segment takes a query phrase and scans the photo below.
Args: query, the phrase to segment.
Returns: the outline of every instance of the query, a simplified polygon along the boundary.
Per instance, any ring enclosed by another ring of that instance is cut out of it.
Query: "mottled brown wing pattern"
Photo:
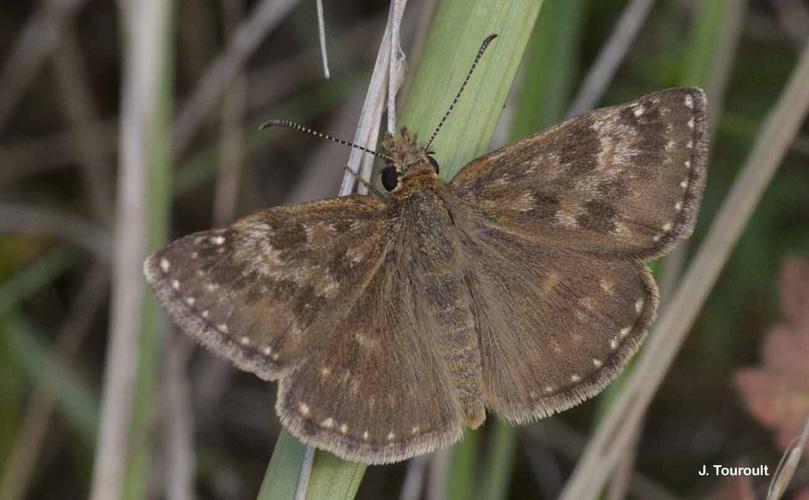
[[[591,111],[479,158],[462,169],[450,183],[459,197],[497,226],[531,241],[573,249],[603,257],[649,259],[670,250],[678,238],[687,237],[692,231],[705,182],[707,151],[705,98],[698,88],[678,88],[649,94],[627,104]]]
[[[463,412],[436,340],[444,333],[425,311],[423,296],[414,287],[415,276],[409,268],[390,258],[379,270],[346,319],[335,327],[296,371],[280,381],[277,411],[286,429],[302,440],[333,452],[344,458],[367,463],[387,463],[401,460],[445,446],[461,438],[463,426]]]
[[[270,208],[245,217],[227,228],[201,232],[181,238],[149,257],[144,264],[144,274],[171,318],[180,328],[207,347],[231,360],[239,367],[266,379],[275,379],[289,372],[320,339],[325,327],[342,311],[349,310],[373,277],[374,263],[383,258],[388,234],[385,228],[389,221],[386,202],[372,197],[352,196],[287,207]]]
[[[483,392],[487,406],[510,421],[521,422],[541,418],[568,408],[596,394],[610,382],[639,347],[654,316],[657,303],[657,291],[648,268],[643,264],[622,260],[608,261],[575,251],[538,245],[494,228],[479,225],[472,243],[465,250],[469,287],[473,290],[476,327],[480,340],[483,369]]]

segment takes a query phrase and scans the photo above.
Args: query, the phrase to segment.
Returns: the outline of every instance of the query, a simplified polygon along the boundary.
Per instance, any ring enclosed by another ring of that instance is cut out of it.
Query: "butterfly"
[[[646,262],[662,255],[692,233],[706,178],[706,100],[699,88],[675,88],[646,95],[628,103],[584,113],[470,162],[448,182],[441,180],[433,153],[405,128],[382,139],[386,164],[379,175],[388,197],[354,195],[258,211],[225,228],[200,232],[180,239],[151,255],[144,264],[145,275],[169,316],[185,333],[242,369],[279,383],[276,410],[283,426],[296,438],[349,460],[372,464],[395,462],[449,445],[461,439],[464,428],[481,426],[488,410],[514,423],[524,423],[562,411],[599,393],[621,370],[643,341],[658,304],[657,289]]]

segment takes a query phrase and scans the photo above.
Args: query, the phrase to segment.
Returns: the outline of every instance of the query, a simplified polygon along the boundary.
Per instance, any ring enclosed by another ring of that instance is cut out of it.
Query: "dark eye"
[[[383,168],[381,172],[381,181],[384,188],[389,192],[396,188],[398,181],[399,173],[394,166],[388,166]]]
[[[431,157],[433,156],[427,156],[428,160],[437,175],[439,172],[439,165],[435,158]]]

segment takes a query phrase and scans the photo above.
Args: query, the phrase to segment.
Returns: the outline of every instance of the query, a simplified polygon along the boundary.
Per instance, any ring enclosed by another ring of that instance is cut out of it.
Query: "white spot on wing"
[[[222,236],[214,236],[210,238],[210,242],[214,244],[215,245],[221,245],[225,242],[225,238]]]
[[[362,437],[363,437],[364,440],[367,440],[369,437],[369,432],[366,430],[365,430]]]
[[[579,375],[575,374],[572,374],[570,378],[571,382],[579,382],[581,379]]]
[[[160,258],[160,260],[159,264],[160,268],[164,273],[169,271],[170,265],[169,261],[165,258]]]
[[[693,98],[690,94],[686,94],[684,101],[686,107],[690,109],[693,109],[694,103]]]
[[[322,421],[321,425],[325,428],[329,429],[333,427],[334,425],[334,420],[330,417]]]
[[[634,113],[634,116],[639,117],[644,113],[645,109],[646,108],[642,105],[638,105],[635,109],[633,113]]]
[[[339,429],[342,434],[346,434],[348,430],[348,426],[345,424],[341,424],[339,428]]]
[[[301,415],[306,416],[309,414],[310,410],[309,406],[305,403],[301,401],[298,405],[298,409]]]
[[[241,344],[246,346],[249,345],[250,345],[250,341],[249,337],[245,336],[244,335],[241,339]]]
[[[388,441],[392,441],[395,437],[395,435],[391,430],[387,436]]]
[[[596,358],[593,358],[592,361],[593,365],[597,368],[600,368],[603,364],[604,363],[600,360]]]
[[[643,306],[644,302],[643,298],[639,298],[635,303],[634,307],[636,311],[636,312],[640,312]]]
[[[180,284],[178,280],[175,279],[171,281],[171,286],[175,291],[179,290],[180,286]]]

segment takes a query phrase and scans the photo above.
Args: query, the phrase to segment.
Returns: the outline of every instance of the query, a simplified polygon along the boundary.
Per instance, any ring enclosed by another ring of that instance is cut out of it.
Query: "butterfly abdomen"
[[[471,297],[464,281],[460,240],[458,230],[442,199],[433,190],[427,190],[413,196],[415,203],[404,205],[403,212],[405,237],[400,240],[411,245],[404,253],[410,257],[399,264],[407,266],[417,294],[412,300],[423,302],[418,309],[426,312],[429,316],[426,320],[434,322],[436,327],[430,329],[438,333],[436,338],[430,340],[445,365],[463,412],[466,425],[475,429],[484,421],[485,413],[482,397],[482,376],[479,344],[471,308]]]

